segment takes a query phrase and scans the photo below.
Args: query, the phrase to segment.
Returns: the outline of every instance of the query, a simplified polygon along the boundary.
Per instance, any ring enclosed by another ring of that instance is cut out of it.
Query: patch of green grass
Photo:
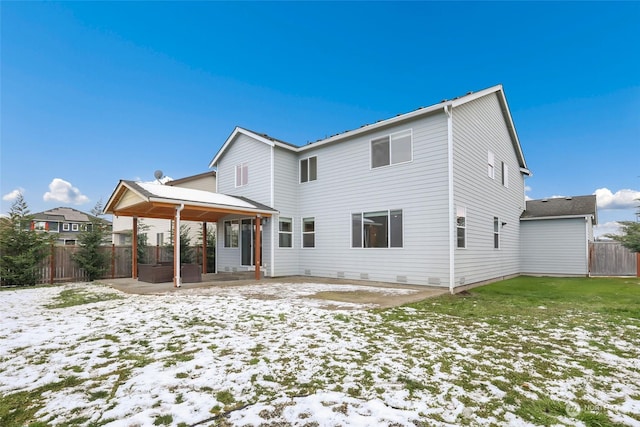
[[[225,405],[229,405],[235,402],[235,399],[230,391],[226,390],[224,390],[216,393],[215,398],[216,396],[216,400]]]
[[[63,308],[94,303],[103,301],[123,299],[123,297],[114,293],[93,293],[85,288],[78,288],[74,289],[67,289],[60,292],[55,298],[55,302],[46,306],[46,308],[53,309]]]
[[[157,417],[155,419],[153,424],[157,426],[166,425],[171,425],[173,422],[173,416],[169,414],[167,415],[161,415]]]

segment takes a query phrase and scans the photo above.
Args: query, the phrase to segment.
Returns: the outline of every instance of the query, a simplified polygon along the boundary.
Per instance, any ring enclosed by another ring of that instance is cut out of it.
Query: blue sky
[[[640,2],[497,2],[493,3],[435,2],[285,2],[267,3],[79,2],[61,3],[1,2],[0,212],[7,213],[17,189],[22,191],[33,213],[63,205],[89,211],[99,199],[107,200],[119,179],[152,180],[156,168],[174,179],[206,171],[208,163],[237,124],[298,145],[500,83],[504,88],[532,177],[527,179],[529,198],[598,193],[600,223],[635,219],[633,199],[640,196],[640,64],[636,55],[640,40]]]

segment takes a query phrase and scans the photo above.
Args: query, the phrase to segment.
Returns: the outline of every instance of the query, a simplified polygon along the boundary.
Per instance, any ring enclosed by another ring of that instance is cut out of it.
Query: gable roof
[[[543,219],[574,218],[591,216],[594,220],[594,224],[597,224],[597,204],[595,195],[590,195],[586,196],[575,196],[571,197],[530,200],[526,202],[526,209],[521,216],[522,220]]]
[[[181,187],[121,180],[106,204],[104,211],[117,216],[124,216],[171,219],[175,216],[176,207],[184,206],[181,212],[181,216],[183,220],[200,222],[205,221],[214,222],[223,216],[231,214],[258,215],[270,216],[278,211],[248,199],[212,192]]]
[[[252,138],[272,146],[278,146],[294,152],[303,152],[323,145],[340,142],[349,138],[408,120],[442,111],[447,107],[454,108],[482,97],[495,93],[498,97],[503,115],[508,128],[519,163],[522,172],[528,175],[531,174],[527,167],[520,143],[506,99],[502,85],[498,85],[476,92],[470,92],[463,96],[448,100],[444,100],[428,107],[422,107],[413,111],[371,124],[364,125],[359,128],[334,135],[303,146],[298,146],[279,140],[268,135],[255,132],[237,126],[208,165],[213,168],[239,134],[244,134]]]
[[[95,217],[94,216],[69,207],[60,207],[32,214],[34,220],[43,220],[75,222],[90,222],[97,219],[108,222],[107,220]]]
[[[212,177],[216,177],[216,171],[209,171],[202,173],[185,177],[178,179],[172,180],[165,183],[165,185],[173,186],[182,184],[195,180],[202,178],[205,178],[210,176]]]

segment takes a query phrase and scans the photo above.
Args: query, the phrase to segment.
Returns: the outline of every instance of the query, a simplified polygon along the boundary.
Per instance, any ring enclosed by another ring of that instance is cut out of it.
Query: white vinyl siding
[[[553,219],[527,220],[521,222],[521,248],[520,267],[522,274],[561,275],[588,275],[589,271],[588,260],[588,238],[584,218],[568,218],[566,219]]]
[[[497,94],[492,94],[453,108],[453,125],[454,147],[453,155],[454,167],[454,206],[465,206],[467,212],[466,225],[466,249],[455,251],[454,265],[456,286],[509,276],[520,272],[519,250],[520,244],[520,217],[524,209],[524,177],[519,171],[520,166]],[[500,175],[500,165],[494,162],[504,162],[510,173],[508,187],[503,187],[499,181],[484,178],[488,172],[489,157],[488,152],[493,154],[494,165],[499,169],[495,173]],[[494,249],[494,233],[493,220],[494,216],[500,218],[500,250]],[[452,221],[456,221],[454,209]]]
[[[412,160],[412,130],[407,130],[395,133],[371,140],[370,144],[371,162],[371,168],[376,168],[384,166],[409,162]]]

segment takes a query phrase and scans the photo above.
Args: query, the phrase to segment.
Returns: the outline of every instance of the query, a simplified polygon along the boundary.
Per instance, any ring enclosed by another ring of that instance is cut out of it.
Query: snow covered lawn
[[[157,296],[126,295],[100,284],[77,284],[0,292],[0,424],[81,425],[133,426],[162,425],[300,425],[319,426],[352,425],[530,425],[543,424],[590,425],[594,423],[640,425],[640,320],[622,316],[616,321],[593,313],[569,312],[560,318],[548,315],[544,306],[536,307],[540,315],[522,317],[462,318],[437,312],[438,298],[419,306],[380,310],[304,297],[314,293],[353,290],[344,285],[282,283],[187,291]],[[404,292],[381,287],[375,292]]]

